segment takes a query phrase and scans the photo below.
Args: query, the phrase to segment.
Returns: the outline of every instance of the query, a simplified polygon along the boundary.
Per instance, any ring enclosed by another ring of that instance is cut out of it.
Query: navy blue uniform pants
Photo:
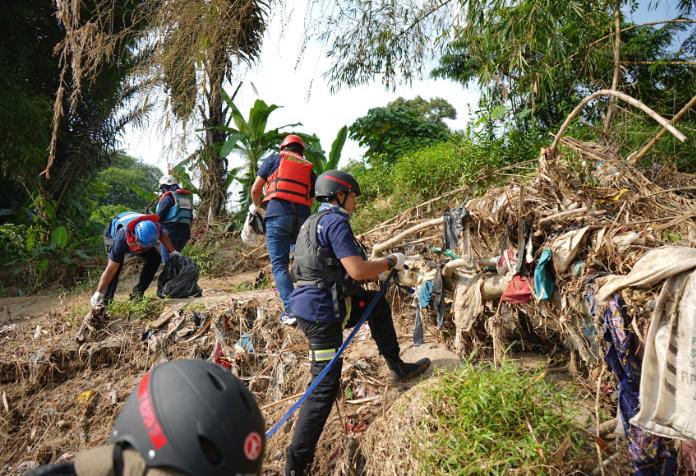
[[[339,359],[301,407],[295,427],[291,445],[287,448],[285,475],[303,476],[314,458],[315,449],[339,390],[342,365],[343,360]],[[368,319],[371,332],[380,353],[388,362],[399,362],[400,351],[389,305],[383,296]],[[298,325],[308,339],[310,350],[338,349],[342,343],[344,325],[340,322],[327,323],[298,319]],[[361,291],[351,300],[351,313],[345,327],[352,328],[362,316],[364,310],[378,293],[377,291]],[[330,360],[312,360],[311,373],[313,378],[320,374]]]

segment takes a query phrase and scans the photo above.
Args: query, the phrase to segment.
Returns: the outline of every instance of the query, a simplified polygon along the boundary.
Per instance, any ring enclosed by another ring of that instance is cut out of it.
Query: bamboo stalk
[[[621,12],[620,10],[621,4],[620,0],[616,0],[614,6],[615,38],[613,52],[614,68],[611,89],[617,92],[620,75],[621,34]],[[603,131],[605,135],[607,134],[614,111],[616,107],[617,98],[611,95],[605,119]]]
[[[667,129],[663,128],[649,141],[638,151],[631,154],[627,159],[627,163],[634,164],[639,160],[651,149],[652,149],[659,139],[665,134]],[[672,119],[669,123],[674,124],[680,120],[690,109],[696,105],[696,96],[695,94],[687,104],[682,107]]]
[[[406,237],[417,232],[443,223],[444,221],[443,217],[438,217],[418,224],[398,234],[392,238],[385,241],[374,246],[372,252],[372,258],[379,257],[383,251],[401,242]]]
[[[624,93],[617,91],[603,89],[585,97],[566,118],[556,135],[549,149],[550,154],[555,154],[558,143],[561,139],[565,131],[573,120],[590,101],[602,96],[615,96],[631,105],[640,109],[664,127],[680,141],[683,142],[686,140],[686,136],[677,129],[668,121],[642,102]]]

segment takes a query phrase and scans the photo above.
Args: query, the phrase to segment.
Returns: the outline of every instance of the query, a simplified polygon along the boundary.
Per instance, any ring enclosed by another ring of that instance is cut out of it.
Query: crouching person
[[[108,256],[108,263],[100,278],[97,289],[91,299],[91,305],[93,309],[112,301],[116,292],[120,273],[127,255],[135,255],[141,257],[144,261],[138,282],[130,294],[131,299],[142,298],[153,279],[162,260],[157,248],[158,243],[162,244],[171,255],[178,253],[174,248],[166,233],[160,230],[157,215],[146,215],[133,212],[123,212],[115,217],[105,231],[104,242]]]
[[[125,403],[114,425],[110,445],[85,450],[76,454],[74,461],[43,466],[25,476],[109,476],[132,475],[162,476],[167,475],[260,475],[265,451],[265,422],[254,397],[239,379],[223,368],[204,360],[177,360],[158,365],[145,375]]]
[[[320,374],[342,344],[344,327],[353,327],[360,319],[365,309],[378,292],[363,290],[357,281],[385,279],[392,269],[403,270],[405,257],[402,253],[393,254],[385,259],[367,260],[364,252],[354,237],[349,219],[356,206],[356,198],[360,193],[359,183],[349,174],[338,171],[328,171],[316,178],[316,200],[324,202],[317,213],[309,217],[301,227],[297,240],[293,270],[297,281],[292,296],[292,309],[299,326],[309,341],[309,355],[313,379]],[[340,387],[341,363],[339,359],[302,407],[296,423],[292,441],[287,451],[285,475],[303,476],[313,459],[316,446]],[[404,363],[400,357],[400,350],[388,302],[382,296],[368,319],[370,329],[379,351],[386,361],[393,380],[404,381],[422,374],[431,364],[427,358],[414,363]]]

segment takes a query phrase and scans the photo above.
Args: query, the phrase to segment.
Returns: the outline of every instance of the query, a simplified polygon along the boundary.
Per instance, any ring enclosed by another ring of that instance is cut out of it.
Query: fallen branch
[[[596,216],[601,215],[607,212],[604,210],[588,211],[587,207],[581,207],[579,208],[570,210],[566,210],[543,218],[539,220],[538,224],[543,226],[543,224],[572,216],[586,214],[589,216]]]
[[[639,160],[651,149],[652,149],[659,139],[666,133],[666,129],[663,128],[649,141],[638,151],[630,154],[627,158],[627,163],[634,164]],[[669,123],[674,124],[680,120],[690,109],[696,105],[696,95],[691,98],[691,99],[686,105],[682,107],[672,119]]]
[[[270,403],[260,407],[260,410],[265,410],[276,406],[286,402],[293,399],[297,398],[303,395],[304,391],[284,398],[280,400]]]
[[[409,228],[390,239],[384,242],[376,244],[373,248],[372,253],[372,258],[378,257],[386,250],[398,244],[406,237],[417,232],[443,223],[444,221],[443,217],[438,217],[418,224]]]
[[[686,136],[678,130],[668,121],[642,102],[626,94],[616,91],[603,89],[585,97],[571,112],[564,121],[554,139],[549,149],[550,154],[555,154],[557,146],[565,131],[573,120],[582,110],[588,103],[597,98],[603,96],[614,96],[640,109],[660,124],[676,137],[679,141],[683,142],[686,140]]]

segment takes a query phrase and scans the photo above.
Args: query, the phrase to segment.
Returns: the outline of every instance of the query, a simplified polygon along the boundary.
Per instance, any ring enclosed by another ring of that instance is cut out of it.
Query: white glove
[[[399,271],[404,269],[405,261],[405,255],[402,253],[395,253],[388,256],[396,263],[396,264],[391,268],[381,273],[377,278],[382,281],[386,280],[393,269]]]
[[[182,256],[180,252],[176,250],[173,251],[169,253],[170,257],[180,257]]]
[[[102,305],[103,305],[103,301],[104,297],[102,293],[97,291],[92,296],[90,300],[90,302],[92,309],[94,309]]]
[[[265,217],[265,209],[258,207],[253,203],[251,203],[249,207],[249,211],[251,214],[255,214],[261,216],[262,218]]]
[[[390,255],[389,256],[397,263],[393,266],[392,270],[393,269],[400,270],[398,271],[404,270],[406,256],[402,253],[398,252]]]

